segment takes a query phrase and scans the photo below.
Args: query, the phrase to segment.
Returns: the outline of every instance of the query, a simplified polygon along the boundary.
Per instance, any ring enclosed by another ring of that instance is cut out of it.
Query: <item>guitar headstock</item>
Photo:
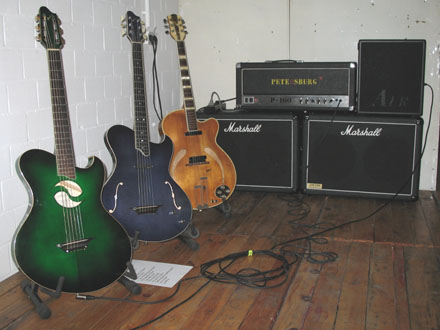
[[[61,27],[61,21],[55,13],[53,13],[47,8],[43,6],[39,10],[38,14],[35,18],[37,24],[36,29],[37,35],[36,39],[42,44],[44,48],[49,49],[62,49],[64,45],[65,41],[62,37],[63,31]]]
[[[185,22],[184,21],[180,16],[175,14],[171,14],[165,19],[164,20],[165,26],[168,30],[165,32],[168,34],[176,41],[183,41],[188,33],[186,30]]]
[[[122,17],[121,21],[121,25],[123,30],[122,32],[122,36],[126,36],[132,42],[139,43],[143,43],[147,40],[147,36],[145,27],[145,23],[137,16],[133,12],[129,11]]]

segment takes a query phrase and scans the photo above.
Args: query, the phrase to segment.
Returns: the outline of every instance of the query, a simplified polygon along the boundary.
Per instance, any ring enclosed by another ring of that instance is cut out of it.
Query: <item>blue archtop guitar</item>
[[[171,239],[183,233],[190,224],[192,216],[192,208],[189,199],[184,192],[171,177],[168,170],[173,148],[171,140],[165,136],[163,142],[157,144],[150,141],[149,124],[145,86],[143,51],[143,45],[146,40],[142,20],[129,10],[123,20],[124,31],[132,45],[134,100],[134,130],[122,125],[113,126],[105,133],[105,141],[114,161],[114,169],[110,177],[103,187],[102,200],[106,208],[124,227],[130,236],[135,237],[142,241],[153,241],[157,242]]]
[[[90,158],[88,168],[76,168],[61,53],[64,42],[58,16],[41,6],[37,20],[40,43],[46,48],[49,68],[55,142],[55,155],[42,150],[28,150],[17,160],[17,169],[29,192],[30,198],[30,206],[24,219],[16,232],[13,243],[13,254],[18,268],[30,279],[40,286],[55,290],[61,278],[63,278],[61,291],[74,293],[94,291],[104,287],[119,279],[127,269],[127,265],[131,260],[131,246],[129,238],[123,227],[110,215],[105,210],[100,200],[100,196],[105,176],[105,170],[102,162],[97,158]]]

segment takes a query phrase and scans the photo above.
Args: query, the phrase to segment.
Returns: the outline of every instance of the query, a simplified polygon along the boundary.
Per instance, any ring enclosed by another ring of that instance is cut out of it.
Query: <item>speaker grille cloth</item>
[[[307,183],[322,184],[322,189],[328,189],[354,191],[362,191],[384,193],[396,193],[410,176],[413,169],[415,134],[416,125],[401,125],[381,123],[354,122],[309,121],[309,138]],[[351,133],[361,132],[370,132],[371,136],[349,135],[347,131]],[[409,182],[401,193],[411,193],[411,182]]]

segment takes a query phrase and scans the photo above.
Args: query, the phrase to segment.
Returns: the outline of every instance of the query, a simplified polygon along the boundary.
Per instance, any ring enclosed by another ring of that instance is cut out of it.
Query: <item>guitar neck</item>
[[[150,155],[150,140],[149,123],[147,105],[147,101],[145,89],[144,63],[143,56],[143,43],[132,42],[133,77],[134,93],[134,116],[135,147],[146,156]]]
[[[177,41],[177,46],[178,52],[181,77],[182,86],[184,99],[184,107],[186,115],[187,123],[189,131],[194,131],[198,130],[197,124],[196,109],[193,94],[188,62],[185,45],[184,41]]]
[[[75,160],[72,137],[70,120],[65,82],[61,51],[56,49],[48,49],[47,54],[49,67],[50,85],[52,104],[53,121],[54,125],[55,147],[55,152],[58,175],[71,178],[75,178]]]

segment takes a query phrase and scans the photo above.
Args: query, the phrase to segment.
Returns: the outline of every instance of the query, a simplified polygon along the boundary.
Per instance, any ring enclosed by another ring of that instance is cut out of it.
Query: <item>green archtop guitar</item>
[[[12,246],[14,258],[19,269],[36,284],[55,290],[61,278],[62,284],[61,291],[74,293],[94,291],[104,287],[119,279],[124,273],[131,258],[131,245],[128,235],[118,222],[104,210],[100,200],[100,196],[105,176],[105,169],[102,162],[97,158],[90,158],[88,167],[83,169],[75,167],[75,160],[61,53],[64,42],[58,16],[42,6],[37,17],[39,35],[37,38],[47,51],[49,71],[55,142],[55,155],[41,150],[28,150],[17,160],[17,170],[29,192],[30,198],[30,206],[23,221],[16,232]]]

